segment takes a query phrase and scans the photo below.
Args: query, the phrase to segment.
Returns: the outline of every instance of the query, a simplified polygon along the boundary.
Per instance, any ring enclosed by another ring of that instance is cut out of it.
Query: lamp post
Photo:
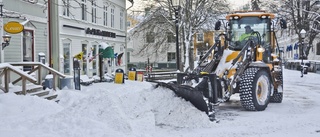
[[[303,62],[304,56],[304,39],[306,36],[306,32],[303,28],[300,32],[300,35],[302,40],[301,41],[301,45],[300,43],[301,47],[300,50],[301,48],[302,52],[301,50],[302,54],[301,69],[301,77],[303,77],[304,71],[308,71],[306,70],[304,70],[304,66],[305,66]]]
[[[174,9],[175,14],[175,18],[176,34],[176,64],[177,70],[180,70],[180,62],[179,47],[179,42],[178,35],[179,31],[178,33],[179,23],[179,18],[180,4],[180,0],[172,0],[172,5]]]
[[[2,36],[3,38],[2,47],[2,51],[7,45],[8,47],[11,39],[11,36],[6,34],[7,35]]]

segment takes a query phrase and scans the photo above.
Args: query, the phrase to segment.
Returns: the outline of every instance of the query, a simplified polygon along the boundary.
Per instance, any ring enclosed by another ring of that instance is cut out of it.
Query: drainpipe
[[[58,71],[59,71],[60,67],[58,66],[60,65],[59,60],[60,50],[59,52],[60,47],[59,30],[59,19],[58,4],[58,0],[49,0],[48,3],[48,9],[49,19],[48,23],[49,27],[49,58],[50,66],[54,69]]]
[[[53,68],[52,67],[52,62],[51,47],[52,47],[51,42],[52,41],[51,38],[52,34],[51,33],[51,19],[52,21],[51,16],[51,7],[52,9],[51,4],[51,0],[49,0],[48,3],[48,53],[49,57],[48,55],[49,63],[49,67]]]
[[[2,8],[0,12],[1,12],[0,19],[0,40],[1,38],[0,42],[1,40],[0,44],[2,44],[3,40],[2,41],[3,31],[3,26],[4,22],[3,13],[3,6],[0,8]],[[4,63],[4,53],[2,49],[2,46],[0,46],[0,63]],[[3,0],[0,0],[0,4],[3,4]]]
[[[126,73],[128,70],[128,58],[130,58],[127,53],[127,45],[128,39],[127,41],[128,37],[127,34],[128,36],[127,29],[127,17],[128,19],[127,13],[129,9],[133,7],[134,1],[132,0],[128,0],[131,2],[131,6],[126,9],[125,17],[125,21],[124,25],[125,29],[125,51],[124,49],[125,53],[124,51],[125,58],[124,56],[125,64],[125,68],[124,72]],[[126,3],[125,4],[126,6]]]

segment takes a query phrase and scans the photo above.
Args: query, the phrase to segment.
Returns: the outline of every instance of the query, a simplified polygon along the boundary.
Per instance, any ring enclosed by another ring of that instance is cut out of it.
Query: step
[[[46,90],[42,90],[40,91],[29,93],[29,95],[34,96],[36,96],[41,97],[49,94],[51,92]]]
[[[55,101],[53,102],[59,103],[60,99],[56,98],[50,100],[53,101]]]
[[[51,100],[56,99],[58,95],[56,94],[49,94],[47,95],[40,97],[46,99],[48,100]]]
[[[41,85],[26,85],[26,90],[27,94],[30,93],[38,92],[39,91],[43,90],[43,86]],[[16,94],[19,95],[23,94],[22,90],[22,86],[21,89],[20,89],[16,91],[12,91]]]

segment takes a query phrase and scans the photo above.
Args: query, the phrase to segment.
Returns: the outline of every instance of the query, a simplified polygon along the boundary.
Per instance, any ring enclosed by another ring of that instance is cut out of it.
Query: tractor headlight
[[[261,47],[260,47],[256,50],[259,52],[264,52],[265,50],[265,48]]]

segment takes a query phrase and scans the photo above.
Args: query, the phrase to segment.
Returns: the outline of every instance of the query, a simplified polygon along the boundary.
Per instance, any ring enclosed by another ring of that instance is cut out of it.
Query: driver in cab
[[[240,36],[239,41],[243,41],[248,40],[250,36],[251,36],[253,31],[249,25],[248,25],[246,26],[245,27],[245,33]]]

